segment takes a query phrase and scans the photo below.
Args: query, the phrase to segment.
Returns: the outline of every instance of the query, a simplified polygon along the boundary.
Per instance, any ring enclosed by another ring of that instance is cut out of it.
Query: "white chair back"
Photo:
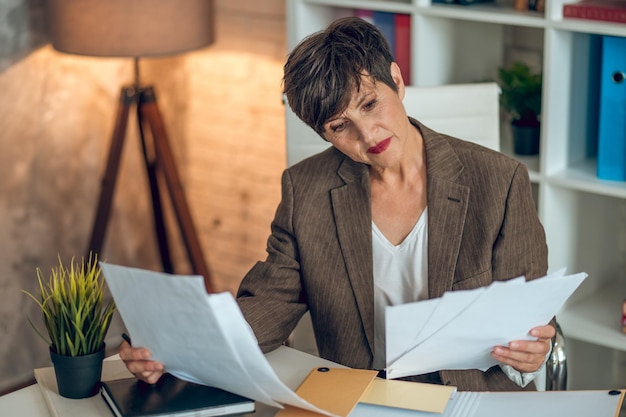
[[[495,83],[476,83],[427,87],[406,87],[405,97],[403,102],[408,115],[413,117],[435,131],[480,144],[491,149],[500,151],[500,124],[499,101],[500,87]]]

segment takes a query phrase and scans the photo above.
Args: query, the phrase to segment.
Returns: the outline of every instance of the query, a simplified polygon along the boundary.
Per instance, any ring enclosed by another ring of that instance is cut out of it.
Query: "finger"
[[[551,345],[551,341],[548,337],[547,339],[539,339],[535,341],[529,341],[525,340],[513,341],[509,343],[509,349],[513,352],[523,352],[533,354],[539,354],[544,356],[549,352]]]
[[[119,348],[119,355],[122,360],[127,360],[131,359],[132,355],[132,348],[130,344],[125,341],[122,341]]]
[[[530,330],[530,335],[542,339],[550,339],[554,337],[556,333],[556,329],[551,325],[546,325],[544,326],[539,326],[534,328]]]
[[[535,355],[527,352],[523,352],[514,351],[505,347],[497,346],[492,352],[492,356],[498,360],[505,363],[509,364],[514,363],[527,363],[535,361],[534,357]]]
[[[492,352],[492,354],[505,359],[523,363],[538,363],[543,361],[547,352],[543,353],[530,352],[526,351],[517,351],[509,349],[505,347],[496,347]]]
[[[544,364],[545,355],[539,354],[533,354],[525,352],[518,352],[502,347],[497,347],[492,353],[492,357],[501,363],[509,365],[521,372],[535,372]]]
[[[119,354],[121,359],[125,361],[138,360],[146,360],[151,358],[151,354],[150,351],[144,348],[134,348],[129,345],[124,341],[120,347],[120,350]],[[125,344],[127,346],[122,346]]]
[[[524,360],[519,360],[511,357],[499,356],[494,352],[492,355],[496,360],[502,363],[510,366],[520,372],[534,372],[538,371],[543,364],[543,359],[539,358],[539,357],[534,360],[530,360],[530,357],[525,357]]]
[[[160,362],[152,361],[137,360],[133,361],[128,361],[125,363],[127,368],[131,373],[135,374],[139,374],[157,372],[162,372],[164,368]]]
[[[536,371],[543,365],[546,355],[550,349],[549,341],[521,341],[517,342],[510,342],[509,347],[501,346],[496,346],[492,352],[492,357],[502,363],[509,365],[522,372],[532,372]]]
[[[159,380],[163,373],[161,372],[144,372],[136,376],[141,379],[145,382],[151,384],[155,384]]]

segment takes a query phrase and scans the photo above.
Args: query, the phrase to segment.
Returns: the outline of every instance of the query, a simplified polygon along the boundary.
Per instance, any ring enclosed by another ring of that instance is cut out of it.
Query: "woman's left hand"
[[[500,362],[511,366],[520,372],[525,373],[535,372],[539,370],[544,363],[547,354],[550,350],[551,346],[551,340],[554,336],[556,332],[554,327],[549,325],[532,328],[530,334],[538,339],[534,341],[528,340],[518,340],[510,342],[507,346],[496,346],[491,353],[492,357]]]

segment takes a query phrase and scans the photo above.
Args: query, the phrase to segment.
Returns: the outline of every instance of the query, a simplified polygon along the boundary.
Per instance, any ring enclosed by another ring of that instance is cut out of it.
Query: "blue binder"
[[[626,37],[602,36],[602,53],[600,90],[597,175],[600,179],[622,181],[626,181]]]
[[[373,14],[374,25],[378,27],[384,35],[389,44],[392,53],[395,53],[395,14],[390,12],[374,11]]]

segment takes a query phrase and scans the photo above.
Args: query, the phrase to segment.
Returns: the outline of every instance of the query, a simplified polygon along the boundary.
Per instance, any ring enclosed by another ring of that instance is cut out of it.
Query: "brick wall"
[[[242,277],[257,260],[265,256],[265,244],[269,231],[269,225],[280,197],[280,175],[286,163],[284,109],[280,94],[282,67],[286,49],[284,0],[268,0],[251,2],[242,0],[218,2],[218,38],[216,44],[205,53],[192,54],[186,61],[191,89],[189,93],[188,128],[193,134],[188,143],[188,192],[209,264],[219,289],[234,291]]]

